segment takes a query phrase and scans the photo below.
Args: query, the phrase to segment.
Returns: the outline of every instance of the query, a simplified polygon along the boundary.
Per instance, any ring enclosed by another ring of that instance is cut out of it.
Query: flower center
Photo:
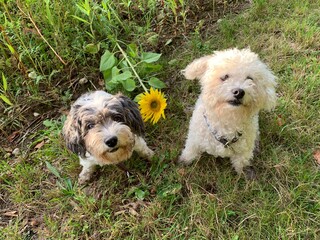
[[[159,107],[159,106],[158,102],[154,100],[154,102],[153,100],[150,104],[151,109],[153,110],[157,110]]]

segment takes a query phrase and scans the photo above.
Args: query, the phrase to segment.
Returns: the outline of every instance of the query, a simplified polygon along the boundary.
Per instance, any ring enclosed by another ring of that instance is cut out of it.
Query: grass
[[[60,135],[64,117],[62,113],[75,97],[88,89],[103,88],[99,83],[99,64],[100,56],[111,42],[105,41],[106,33],[96,31],[101,10],[92,10],[89,18],[80,14],[75,1],[65,1],[65,4],[32,5],[33,1],[26,1],[29,5],[20,6],[24,12],[33,8],[32,17],[43,31],[43,35],[68,65],[61,62],[34,30],[28,16],[19,11],[9,11],[14,2],[0,3],[8,9],[6,31],[0,42],[1,57],[0,68],[8,82],[8,96],[14,105],[10,107],[1,102],[5,114],[0,118],[4,140],[0,162],[0,238],[5,239],[272,239],[320,239],[320,176],[319,167],[313,158],[313,152],[320,148],[319,101],[320,78],[319,61],[320,13],[317,1],[277,0],[268,1],[256,0],[245,9],[239,5],[229,5],[229,11],[220,1],[215,1],[216,9],[207,12],[215,15],[224,10],[224,14],[217,23],[209,17],[202,23],[192,15],[195,6],[186,1],[179,5],[183,12],[187,10],[186,18],[171,9],[174,5],[173,1],[166,1],[161,13],[158,6],[140,4],[128,6],[129,1],[124,1],[111,14],[121,12],[125,7],[128,19],[139,19],[131,25],[119,14],[120,22],[113,18],[110,24],[125,43],[133,42],[147,50],[162,53],[161,61],[162,71],[156,76],[168,85],[164,90],[168,103],[166,114],[167,118],[154,125],[147,124],[147,142],[157,153],[151,164],[141,160],[135,155],[124,164],[134,173],[129,177],[115,166],[104,166],[97,171],[95,180],[84,188],[76,184],[80,168],[77,157],[66,150]],[[195,58],[222,49],[232,47],[250,47],[268,64],[278,78],[278,106],[273,112],[260,114],[262,153],[253,161],[260,177],[255,181],[247,181],[234,173],[229,162],[218,161],[207,155],[189,167],[183,168],[173,164],[183,146],[193,105],[200,91],[197,82],[187,81],[178,72]],[[102,49],[96,54],[85,53],[84,46],[101,43]],[[161,30],[153,32],[149,29],[155,16],[160,14]],[[8,50],[4,36],[10,39],[18,58]],[[20,130],[19,142],[13,140],[8,143],[7,137],[13,137],[12,132]],[[157,36],[157,44],[147,42],[146,33]],[[65,14],[75,15],[92,22],[91,26]],[[85,76],[90,81],[85,85],[78,84],[76,80]],[[183,38],[179,38],[172,33],[180,27],[183,31]],[[26,78],[22,63],[28,75],[33,70],[37,73],[34,78]],[[15,147],[21,148],[19,155],[10,154]],[[39,112],[42,117],[31,118],[32,112]],[[234,6],[241,9],[240,14],[234,14]],[[21,34],[24,30],[31,34],[30,38]],[[48,114],[48,109],[56,109],[56,114]],[[160,38],[165,32],[172,34],[165,38]],[[31,122],[27,132],[21,130]],[[171,39],[172,44],[164,44]]]

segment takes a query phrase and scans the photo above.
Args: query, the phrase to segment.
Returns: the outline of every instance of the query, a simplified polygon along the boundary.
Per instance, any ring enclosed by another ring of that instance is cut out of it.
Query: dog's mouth
[[[227,102],[233,106],[238,106],[242,105],[242,101],[238,99],[233,99],[235,100],[231,100]]]
[[[117,151],[119,148],[120,147],[117,147],[113,148],[108,151],[109,153],[113,153]]]

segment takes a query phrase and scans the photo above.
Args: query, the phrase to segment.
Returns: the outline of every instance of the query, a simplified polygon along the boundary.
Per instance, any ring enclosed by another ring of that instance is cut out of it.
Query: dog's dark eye
[[[114,120],[112,121],[121,122],[123,121],[123,118],[120,116],[114,116],[112,119]]]
[[[248,75],[246,79],[253,80],[253,78],[249,76]]]
[[[88,130],[92,129],[95,125],[94,123],[88,123],[86,126],[87,131]]]
[[[228,79],[229,77],[229,75],[227,74],[224,76],[219,78],[223,81],[224,81]]]

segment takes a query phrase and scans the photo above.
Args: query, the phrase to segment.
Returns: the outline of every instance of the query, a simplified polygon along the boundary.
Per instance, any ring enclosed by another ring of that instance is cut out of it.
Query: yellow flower
[[[156,89],[150,88],[150,92],[146,92],[142,94],[138,103],[141,114],[144,121],[147,122],[149,119],[153,125],[154,124],[158,122],[161,116],[165,119],[164,109],[165,109],[167,105],[165,97],[164,99],[164,94],[159,91]]]

